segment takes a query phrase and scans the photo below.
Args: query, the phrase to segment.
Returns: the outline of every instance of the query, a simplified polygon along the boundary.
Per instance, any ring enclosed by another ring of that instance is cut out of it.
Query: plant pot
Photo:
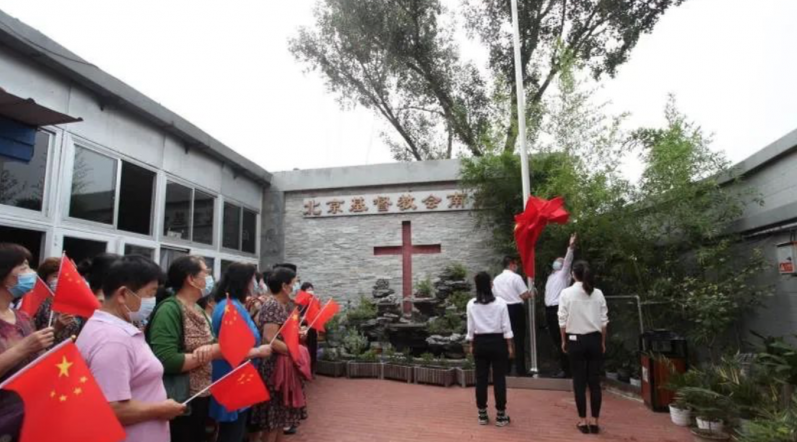
[[[752,421],[749,419],[744,418],[740,418],[739,421],[738,433],[741,434],[746,434]]]
[[[671,418],[672,421],[675,425],[683,427],[688,427],[691,423],[691,410],[687,409],[682,409],[678,408],[671,404],[669,406]]]
[[[616,381],[619,379],[619,374],[616,372],[607,372],[606,374],[606,378],[609,379]]]
[[[625,383],[629,383],[631,374],[629,370],[625,369],[619,369],[618,372],[618,380]]]
[[[438,386],[448,387],[452,385],[454,381],[455,374],[453,369],[430,367],[415,367],[414,378],[416,383],[423,384],[440,385]]]
[[[474,386],[476,383],[476,374],[474,369],[470,369],[456,368],[455,371],[456,379],[456,383],[464,388]]]
[[[413,379],[413,375],[414,371],[413,367],[404,365],[392,364],[387,363],[383,367],[383,371],[382,375],[383,379],[387,379],[408,382],[406,383],[411,383]]]
[[[318,360],[316,367],[316,374],[332,377],[342,377],[346,375],[346,362],[340,361],[330,361]]]
[[[350,378],[373,378],[380,379],[382,376],[382,364],[378,362],[361,362],[351,361],[347,363],[346,370],[347,376]]]
[[[724,428],[724,424],[722,420],[713,421],[707,420],[701,417],[697,417],[697,421],[698,429],[703,430],[711,431],[712,432],[719,433],[723,432]]]
[[[696,429],[692,429],[691,432],[692,433],[694,442],[709,442],[726,441],[730,440],[730,435],[723,432],[714,432],[706,430]]]
[[[632,377],[630,379],[630,384],[634,387],[641,388],[641,379]]]

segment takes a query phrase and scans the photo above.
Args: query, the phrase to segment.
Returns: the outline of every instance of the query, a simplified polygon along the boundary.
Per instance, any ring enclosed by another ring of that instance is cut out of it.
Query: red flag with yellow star
[[[73,261],[65,256],[62,260],[52,306],[52,310],[57,312],[75,315],[87,318],[91,317],[94,311],[100,308],[100,304],[96,297],[78,272]]]
[[[528,201],[524,212],[515,216],[516,224],[514,234],[518,251],[522,261],[524,272],[529,279],[535,277],[535,248],[537,240],[546,226],[550,223],[565,224],[569,218],[569,214],[564,208],[564,200],[560,197],[547,200],[531,196]]]
[[[283,325],[281,331],[282,340],[288,348],[290,355],[294,362],[298,362],[300,359],[300,340],[299,336],[300,322],[300,317],[298,308],[295,308]]]
[[[250,361],[239,368],[231,372],[226,376],[215,383],[210,389],[211,393],[216,400],[218,402],[226,408],[228,412],[232,412],[269,400],[270,396],[259,374]]]
[[[37,312],[46,299],[53,295],[47,284],[40,278],[37,278],[34,288],[23,297],[19,310],[27,314],[32,318]]]
[[[24,419],[19,442],[38,442],[54,440],[60,442],[117,442],[125,439],[125,432],[72,340],[67,340],[42,356],[3,383],[0,388],[18,393],[24,404]]]
[[[222,354],[227,362],[233,367],[237,367],[246,357],[251,349],[255,346],[256,342],[255,338],[247,323],[241,316],[239,310],[236,305],[232,302],[228,296],[224,308],[224,312],[222,318],[222,323],[219,332],[219,343]]]

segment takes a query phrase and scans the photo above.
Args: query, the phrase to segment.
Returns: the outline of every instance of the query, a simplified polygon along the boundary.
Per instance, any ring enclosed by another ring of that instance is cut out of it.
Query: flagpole
[[[59,269],[57,274],[58,276],[59,282],[60,282],[62,267],[63,267],[64,259],[68,259],[66,255],[65,251],[62,252],[62,257],[59,263]],[[51,310],[48,323],[48,328],[52,326],[52,323],[54,315],[54,312],[51,308]],[[53,295],[53,301],[54,303],[55,292],[51,291]],[[56,292],[57,290],[57,285],[56,287]]]
[[[193,400],[205,393],[215,385],[222,381],[242,368],[247,364],[251,363],[251,359],[247,359],[246,361],[228,373],[217,380],[182,403],[182,405],[186,405]]]
[[[286,324],[287,324],[288,320],[287,320],[283,322],[283,323],[280,327],[275,335],[272,339],[269,344],[269,346],[273,345],[280,333]],[[297,311],[298,309],[299,308],[295,308],[291,313],[291,315],[293,315],[293,311]]]
[[[326,308],[331,304],[332,299],[330,299],[321,309],[316,317],[311,324],[308,325],[308,329],[312,327],[321,315]]]
[[[530,196],[530,184],[528,155],[526,148],[525,92],[523,84],[521,51],[519,33],[519,18],[517,0],[511,0],[511,8],[513,23],[513,34],[517,105],[518,137],[520,150],[523,200],[524,207]],[[531,359],[531,368],[530,373],[534,375],[538,374],[538,366],[536,346],[536,316],[534,295],[529,303],[529,317],[530,339],[529,348]],[[528,278],[529,292],[533,294],[534,286],[533,278]]]

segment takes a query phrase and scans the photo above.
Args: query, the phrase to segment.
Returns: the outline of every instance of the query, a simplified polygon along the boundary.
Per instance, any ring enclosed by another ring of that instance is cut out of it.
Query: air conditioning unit
[[[797,275],[797,256],[797,242],[792,241],[786,243],[778,244],[777,249],[778,265],[780,274],[785,275]]]

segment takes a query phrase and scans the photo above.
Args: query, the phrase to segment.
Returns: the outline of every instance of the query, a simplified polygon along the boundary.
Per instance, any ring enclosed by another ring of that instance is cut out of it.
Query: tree
[[[481,40],[489,54],[489,72],[483,73],[471,63],[462,62],[453,34],[452,16],[441,5],[440,0],[319,0],[314,29],[303,28],[289,46],[296,58],[322,73],[330,90],[337,95],[342,105],[358,104],[377,112],[396,130],[399,140],[383,133],[397,159],[451,158],[456,143],[475,157],[496,150],[513,151],[517,135],[517,114],[509,0],[462,0],[467,29]],[[519,2],[522,68],[531,128],[543,97],[552,82],[568,63],[589,67],[596,79],[603,74],[614,75],[618,66],[627,61],[641,34],[651,32],[659,18],[669,7],[681,4],[684,0],[528,0]]]

